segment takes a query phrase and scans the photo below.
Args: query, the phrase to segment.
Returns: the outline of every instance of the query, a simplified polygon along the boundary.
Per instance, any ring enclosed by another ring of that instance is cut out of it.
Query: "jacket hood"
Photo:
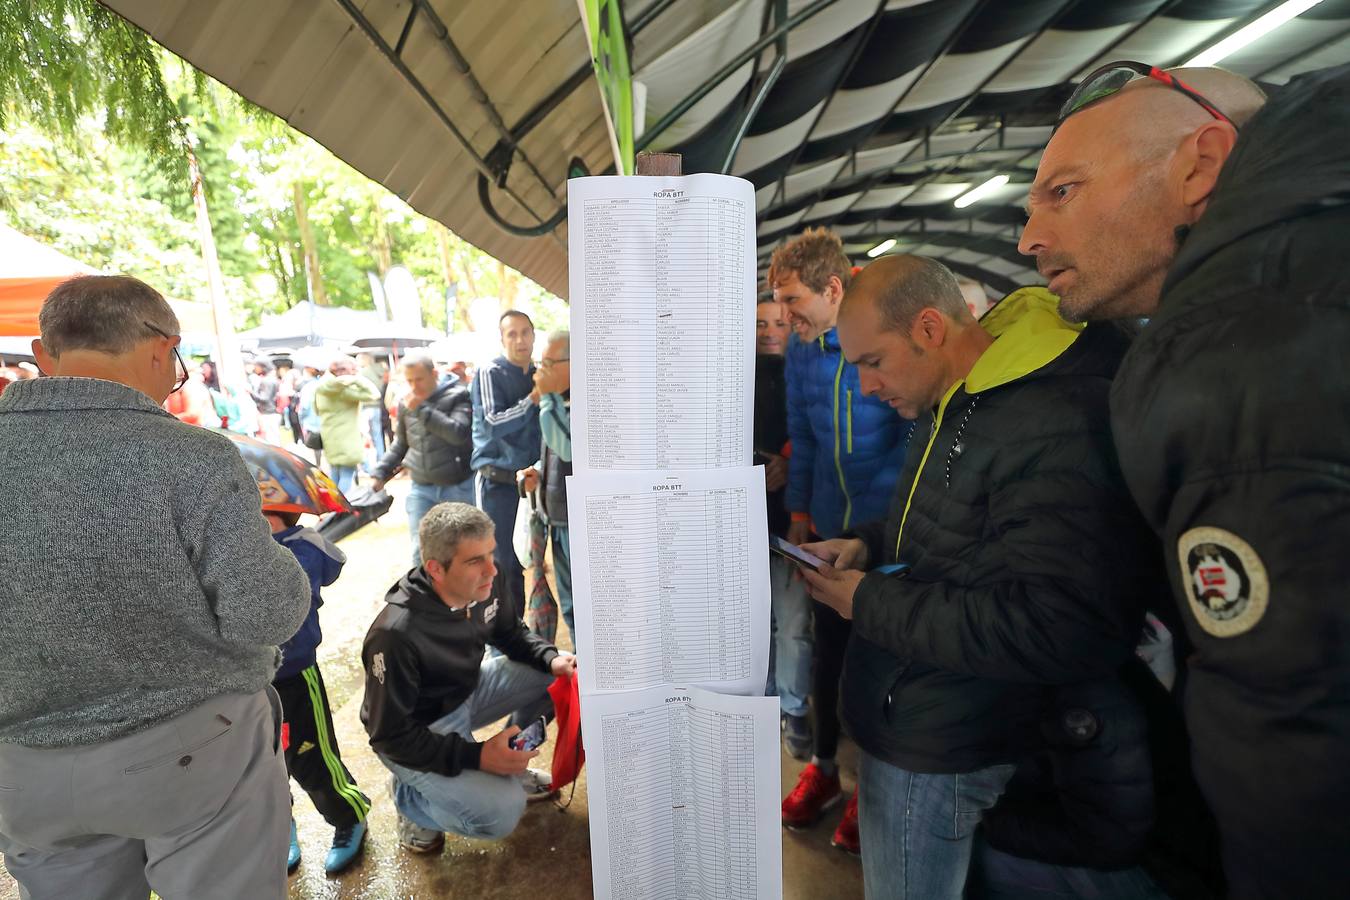
[[[423,567],[418,566],[401,577],[398,582],[389,589],[385,597],[386,603],[422,613],[449,613],[450,609],[437,596],[434,588]]]
[[[1010,294],[988,311],[980,320],[980,324],[995,340],[974,365],[964,381],[968,393],[975,394],[1043,372],[1049,364],[1060,358],[1081,336],[1085,326],[1066,322],[1058,313],[1059,298],[1042,287],[1024,287]]]
[[[1279,91],[1243,129],[1218,181],[1208,208],[1188,236],[1169,272],[1163,292],[1195,270],[1213,254],[1239,240],[1275,224],[1350,205],[1350,158],[1343,149],[1350,144],[1350,64],[1301,76]]]

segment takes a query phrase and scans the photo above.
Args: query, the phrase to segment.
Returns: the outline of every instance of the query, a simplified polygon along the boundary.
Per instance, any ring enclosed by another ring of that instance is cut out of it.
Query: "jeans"
[[[1013,765],[998,765],[966,774],[924,774],[908,772],[861,751],[859,777],[859,827],[866,900],[961,900],[970,864],[975,831],[985,811],[994,805],[1015,770]]]
[[[1079,867],[1061,866],[1020,858],[995,849],[981,838],[976,841],[970,875],[970,897],[974,900],[1168,900],[1168,895],[1139,867],[1108,871]]]
[[[769,572],[771,592],[771,627],[769,672],[766,696],[779,695],[782,714],[806,717],[811,683],[813,644],[811,624],[811,599],[802,580],[795,577],[793,565],[786,560],[775,557],[770,559]]]
[[[473,838],[494,840],[504,838],[514,830],[525,808],[526,796],[520,781],[512,777],[467,769],[454,777],[410,769],[380,756],[381,762],[396,776],[394,799],[399,813],[420,827],[449,832]],[[437,734],[455,733],[471,741],[473,728],[481,728],[512,712],[515,724],[525,724],[552,710],[547,689],[554,677],[500,655],[482,662],[478,686],[463,704],[428,727]]]
[[[435,485],[413,482],[405,503],[405,507],[412,544],[412,565],[416,567],[421,565],[420,542],[418,529],[420,522],[431,508],[441,502],[460,502],[472,505],[474,501],[474,492],[473,479],[470,477],[456,485]]]
[[[373,461],[367,461],[366,470],[371,472],[379,462],[385,452],[384,434],[382,420],[382,411],[379,405],[362,409],[362,414],[366,422],[370,436]]]
[[[340,491],[345,495],[350,495],[352,490],[356,485],[356,466],[346,466],[332,465],[332,476]]]
[[[524,618],[525,602],[523,569],[515,553],[513,542],[517,511],[520,499],[515,486],[490,481],[480,473],[475,475],[476,505],[492,519],[495,527],[496,551],[495,555],[498,568],[504,573],[504,579],[511,603],[511,608],[517,618]]]
[[[574,647],[576,640],[573,609],[569,529],[565,526],[550,526],[550,539],[552,547],[553,565],[558,592],[558,601],[562,616],[567,625]]]

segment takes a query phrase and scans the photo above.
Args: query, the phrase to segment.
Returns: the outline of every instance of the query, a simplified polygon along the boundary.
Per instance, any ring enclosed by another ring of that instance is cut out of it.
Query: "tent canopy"
[[[830,225],[856,259],[883,240],[896,238],[896,251],[930,254],[995,291],[1041,280],[1015,246],[1023,215],[1019,208],[1060,104],[1077,80],[1101,62],[1123,58],[1176,66],[1279,5],[1266,0],[784,0],[789,23],[780,75],[770,82],[776,63],[774,0],[625,0],[622,5],[635,80],[645,86],[646,141],[664,117],[671,120],[648,147],[682,152],[685,173],[728,170],[755,183],[761,272],[774,245],[808,225]],[[576,156],[595,174],[613,165],[577,0],[517,0],[506,14],[498,0],[102,0],[169,48],[310,136],[415,207],[561,296],[566,292],[565,225],[536,238],[508,234],[484,211],[479,188],[511,224],[531,225],[554,214],[564,202],[569,158]],[[1278,85],[1299,72],[1350,61],[1350,0],[1326,0],[1222,62],[1225,68]],[[956,210],[953,199],[1000,173],[1011,181],[980,202]]]
[[[426,328],[385,322],[376,311],[317,305],[303,300],[279,315],[266,317],[260,326],[236,335],[243,346],[264,349],[333,346],[382,347],[396,346],[400,347],[423,346],[442,337],[441,333]]]

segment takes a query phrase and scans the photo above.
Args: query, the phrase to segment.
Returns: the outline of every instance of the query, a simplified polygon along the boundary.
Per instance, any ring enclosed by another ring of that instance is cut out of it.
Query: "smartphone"
[[[769,535],[769,542],[770,550],[787,558],[795,564],[813,571],[818,571],[820,566],[825,565],[825,561],[807,552],[775,535]]]
[[[546,738],[546,719],[541,716],[507,742],[512,749],[518,751],[531,751],[543,744]]]

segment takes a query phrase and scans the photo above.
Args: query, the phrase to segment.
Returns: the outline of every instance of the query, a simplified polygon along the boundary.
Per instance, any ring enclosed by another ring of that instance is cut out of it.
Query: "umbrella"
[[[349,500],[353,510],[351,514],[342,513],[328,517],[317,526],[317,531],[326,538],[335,542],[344,538],[378,519],[392,507],[393,499],[386,491],[372,492],[366,488],[359,488]]]
[[[558,607],[546,577],[545,556],[548,538],[548,524],[536,509],[537,491],[530,493],[531,506],[530,523],[530,560],[532,581],[525,619],[529,630],[552,643],[556,636],[558,617]]]
[[[233,441],[250,470],[261,494],[264,508],[272,511],[316,514],[353,512],[351,505],[329,476],[304,459],[284,449],[241,434],[219,429],[213,429]]]

